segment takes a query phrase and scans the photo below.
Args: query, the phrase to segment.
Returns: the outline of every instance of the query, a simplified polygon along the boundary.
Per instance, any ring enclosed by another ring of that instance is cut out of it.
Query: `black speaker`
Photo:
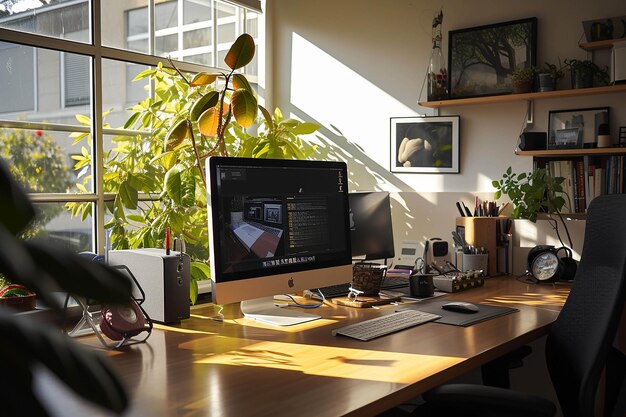
[[[547,149],[547,132],[525,132],[520,135],[518,148],[523,151],[538,150],[543,150]]]

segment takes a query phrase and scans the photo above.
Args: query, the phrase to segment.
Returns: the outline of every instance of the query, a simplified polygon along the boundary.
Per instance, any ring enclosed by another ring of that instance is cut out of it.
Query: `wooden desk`
[[[125,351],[106,352],[129,387],[133,400],[132,416],[334,416],[347,415],[372,416],[406,401],[509,351],[544,335],[557,315],[569,291],[567,285],[528,285],[511,278],[497,277],[488,279],[484,287],[446,296],[452,299],[515,306],[518,312],[466,327],[429,323],[368,342],[331,336],[331,329],[379,315],[395,306],[387,306],[380,309],[356,309],[328,304],[314,311],[322,316],[321,320],[285,328],[277,328],[242,318],[236,305],[230,306],[224,311],[226,319],[223,323],[213,321],[214,305],[193,307],[191,318],[176,326],[157,326],[147,343],[127,347]]]

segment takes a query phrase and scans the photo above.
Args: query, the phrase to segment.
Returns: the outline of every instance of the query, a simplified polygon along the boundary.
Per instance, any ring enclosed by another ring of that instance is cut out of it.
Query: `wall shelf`
[[[533,151],[524,151],[516,150],[514,154],[521,156],[546,157],[571,157],[589,155],[613,155],[626,154],[626,148],[622,147],[613,147],[609,148],[594,148],[572,149],[537,150]]]
[[[611,49],[614,43],[626,41],[626,38],[620,38],[618,39],[611,39],[591,42],[579,43],[579,47],[584,50],[589,51],[599,50],[604,49]]]
[[[612,93],[626,92],[626,84],[578,89],[558,90],[546,92],[539,92],[490,96],[468,98],[444,100],[440,101],[422,102],[417,103],[423,107],[436,108],[469,105],[497,103],[521,101],[529,101],[541,99],[557,98],[578,96],[603,94]]]

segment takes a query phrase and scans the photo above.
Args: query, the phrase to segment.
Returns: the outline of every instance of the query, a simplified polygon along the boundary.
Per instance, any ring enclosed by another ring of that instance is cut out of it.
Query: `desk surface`
[[[127,347],[124,351],[107,352],[133,396],[133,406],[128,415],[177,416],[275,416],[284,415],[307,416],[374,415],[410,399],[429,389],[460,375],[504,353],[545,335],[569,293],[569,286],[534,285],[522,283],[513,278],[496,277],[487,280],[484,287],[445,296],[451,299],[517,307],[518,312],[466,327],[429,323],[366,342],[330,335],[333,328],[380,315],[395,306],[386,306],[379,309],[357,309],[329,304],[315,310],[323,319],[291,327],[277,328],[241,317],[237,305],[227,306],[223,324],[210,319],[217,312],[212,305],[193,307],[191,318],[176,326],[156,326],[147,343]]]

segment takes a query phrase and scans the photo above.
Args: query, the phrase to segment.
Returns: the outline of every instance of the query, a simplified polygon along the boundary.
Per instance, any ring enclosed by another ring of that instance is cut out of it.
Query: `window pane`
[[[65,207],[65,203],[36,203],[35,208],[37,212],[37,216],[36,220],[25,234],[27,238],[41,239],[53,244],[58,247],[66,249],[76,253],[84,251],[94,252],[93,243],[93,233],[92,216],[88,214],[83,222],[81,215],[72,217],[71,212]],[[93,203],[81,203],[91,210],[95,207]]]
[[[219,44],[227,44],[229,45],[233,43],[238,35],[236,31],[236,23],[229,23],[227,24],[218,24],[218,31],[217,35]]]
[[[155,9],[155,22],[156,30],[170,28],[178,26],[178,10],[177,1],[169,1],[162,3],[156,4]]]
[[[236,8],[237,7],[217,1],[219,2],[216,2],[217,10],[217,15],[218,19],[226,17],[230,17],[235,16],[236,12]]]
[[[157,37],[155,43],[156,55],[166,55],[171,52],[178,50],[178,34],[172,34],[174,35],[160,36]]]
[[[59,38],[67,38],[66,34],[90,28],[89,9],[89,1],[85,0],[77,3],[73,1],[61,0],[45,6],[44,2],[28,0],[14,0],[0,2],[0,27]],[[85,43],[89,42],[89,31],[85,30],[77,41]]]
[[[149,20],[148,15],[147,0],[133,0],[132,2],[120,1],[106,1],[101,1],[101,14],[103,23],[102,28],[102,41],[103,45],[117,48],[130,50],[144,53],[148,53],[148,26]]]
[[[40,130],[32,130],[9,128],[0,129],[0,157],[6,161],[14,178],[24,186],[28,192],[37,193],[67,193],[74,185],[77,179],[71,168],[73,163],[70,158],[71,151],[67,132],[48,132]]]
[[[128,36],[148,33],[148,25],[149,19],[148,10],[147,6],[142,8],[133,10],[129,10],[127,16],[128,19],[127,24]]]
[[[212,53],[207,53],[205,54],[191,55],[183,58],[184,61],[189,62],[205,65],[209,66],[213,66],[212,59]]]
[[[201,29],[189,31],[183,33],[183,48],[186,49],[201,47],[206,47],[211,45],[212,41],[212,34],[210,28]]]
[[[0,100],[0,119],[22,122],[31,124],[28,129],[8,128],[0,129],[0,154],[8,160],[18,179],[30,192],[43,193],[74,193],[79,191],[74,184],[78,181],[86,187],[79,192],[92,192],[91,167],[92,150],[90,130],[90,96],[89,57],[38,48],[25,47],[3,43],[0,52],[0,85],[3,91],[8,91],[13,100]],[[71,168],[79,161],[71,157],[79,158],[84,165],[75,171]],[[84,137],[76,144],[72,144],[80,135]],[[49,124],[62,125],[48,129]]]
[[[186,24],[208,21],[212,19],[212,15],[211,0],[183,0],[183,23]]]
[[[64,102],[66,107],[90,103],[90,58],[86,56],[65,53],[63,54],[64,62],[64,79],[65,83],[64,94]]]
[[[30,111],[34,110],[35,106],[35,93],[34,89],[35,83],[34,66],[35,48],[2,42],[0,42],[0,89],[4,97],[11,97],[11,100],[0,100],[0,114],[17,112]]]

